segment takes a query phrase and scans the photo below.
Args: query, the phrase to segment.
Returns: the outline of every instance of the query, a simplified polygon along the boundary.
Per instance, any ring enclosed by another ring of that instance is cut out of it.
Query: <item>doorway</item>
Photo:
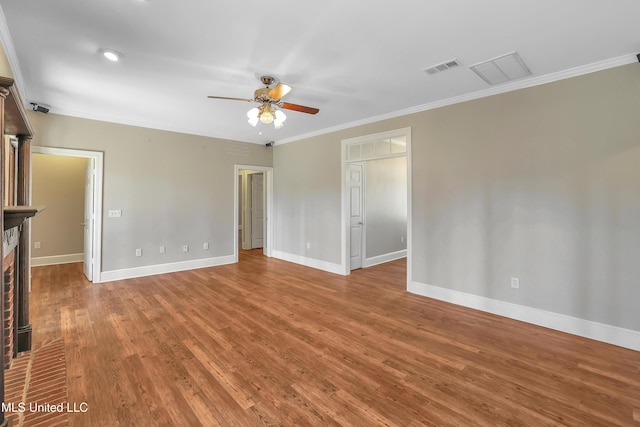
[[[101,283],[101,247],[102,225],[102,205],[103,153],[90,151],[35,146],[31,146],[32,161],[34,154],[43,154],[62,157],[81,158],[87,159],[83,175],[84,196],[82,222],[76,225],[82,226],[82,235],[83,249],[82,254],[83,270],[88,280],[97,283]],[[30,253],[32,249],[35,242],[30,242]],[[31,170],[31,181],[33,184],[33,170]],[[33,232],[31,238],[33,239]]]
[[[264,173],[260,171],[250,170],[241,170],[239,176],[239,192],[238,196],[240,200],[239,209],[239,229],[240,247],[245,250],[264,248]]]
[[[234,181],[235,208],[234,217],[234,252],[235,262],[237,262],[239,249],[247,250],[262,248],[262,253],[266,256],[271,257],[272,239],[271,213],[272,209],[272,177],[273,169],[269,167],[242,165],[236,165]]]
[[[411,128],[405,128],[392,131],[342,140],[342,262],[343,274],[350,274],[351,270],[370,266],[400,258],[407,257],[407,280],[410,280],[411,248],[411,163],[410,158]]]

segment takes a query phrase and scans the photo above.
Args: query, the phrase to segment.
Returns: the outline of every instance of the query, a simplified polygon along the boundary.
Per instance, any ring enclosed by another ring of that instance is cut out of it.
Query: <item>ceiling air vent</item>
[[[460,64],[456,59],[452,59],[454,60],[447,61],[424,69],[423,71],[424,71],[428,74],[435,74],[453,68],[460,66]]]
[[[510,53],[485,61],[472,65],[469,68],[490,85],[494,85],[507,82],[513,80],[532,75],[532,73],[516,51]]]

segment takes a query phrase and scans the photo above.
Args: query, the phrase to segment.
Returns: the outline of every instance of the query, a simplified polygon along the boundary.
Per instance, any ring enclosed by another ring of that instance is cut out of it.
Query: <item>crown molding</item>
[[[541,76],[527,78],[497,86],[470,93],[412,107],[343,124],[299,135],[294,137],[278,140],[276,145],[284,144],[322,135],[399,117],[473,100],[509,92],[545,84],[629,64],[639,62],[635,53],[621,56]]]

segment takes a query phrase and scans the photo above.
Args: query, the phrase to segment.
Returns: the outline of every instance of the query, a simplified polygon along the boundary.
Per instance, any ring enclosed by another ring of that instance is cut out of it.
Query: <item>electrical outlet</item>
[[[166,253],[166,247],[164,246],[160,246],[159,249],[160,254],[162,254]]]
[[[40,249],[41,247],[41,242],[37,241],[38,242],[34,242],[34,248],[36,249]]]
[[[519,278],[513,277],[511,279],[511,288],[516,289],[520,288],[519,287]]]
[[[203,249],[205,250],[209,250],[209,244],[210,243],[206,242],[204,243],[203,244]]]
[[[404,243],[404,236],[401,236],[400,241],[402,243]]]
[[[189,246],[187,245],[183,245],[183,252],[188,252],[189,250]]]
[[[310,242],[307,242],[306,245],[306,249],[310,249],[311,247],[311,246]]]
[[[143,249],[139,248],[138,249],[137,248],[135,252],[136,256],[137,257],[141,257],[142,255],[142,250]]]

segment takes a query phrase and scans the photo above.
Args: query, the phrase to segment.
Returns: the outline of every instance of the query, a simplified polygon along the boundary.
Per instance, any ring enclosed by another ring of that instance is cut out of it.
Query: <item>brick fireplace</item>
[[[5,370],[11,366],[12,359],[20,352],[31,349],[31,326],[29,322],[28,285],[28,273],[30,266],[27,249],[29,237],[29,224],[24,222],[26,218],[33,216],[42,208],[37,208],[21,206],[4,206],[4,229],[2,246],[3,260],[2,282],[3,296],[2,308],[3,364]]]
[[[10,368],[14,355],[14,327],[15,323],[14,318],[14,293],[15,283],[14,264],[15,258],[13,250],[9,255],[4,258],[3,267],[4,284],[3,297],[4,322],[3,327],[4,334],[3,351],[3,365],[5,370]]]

